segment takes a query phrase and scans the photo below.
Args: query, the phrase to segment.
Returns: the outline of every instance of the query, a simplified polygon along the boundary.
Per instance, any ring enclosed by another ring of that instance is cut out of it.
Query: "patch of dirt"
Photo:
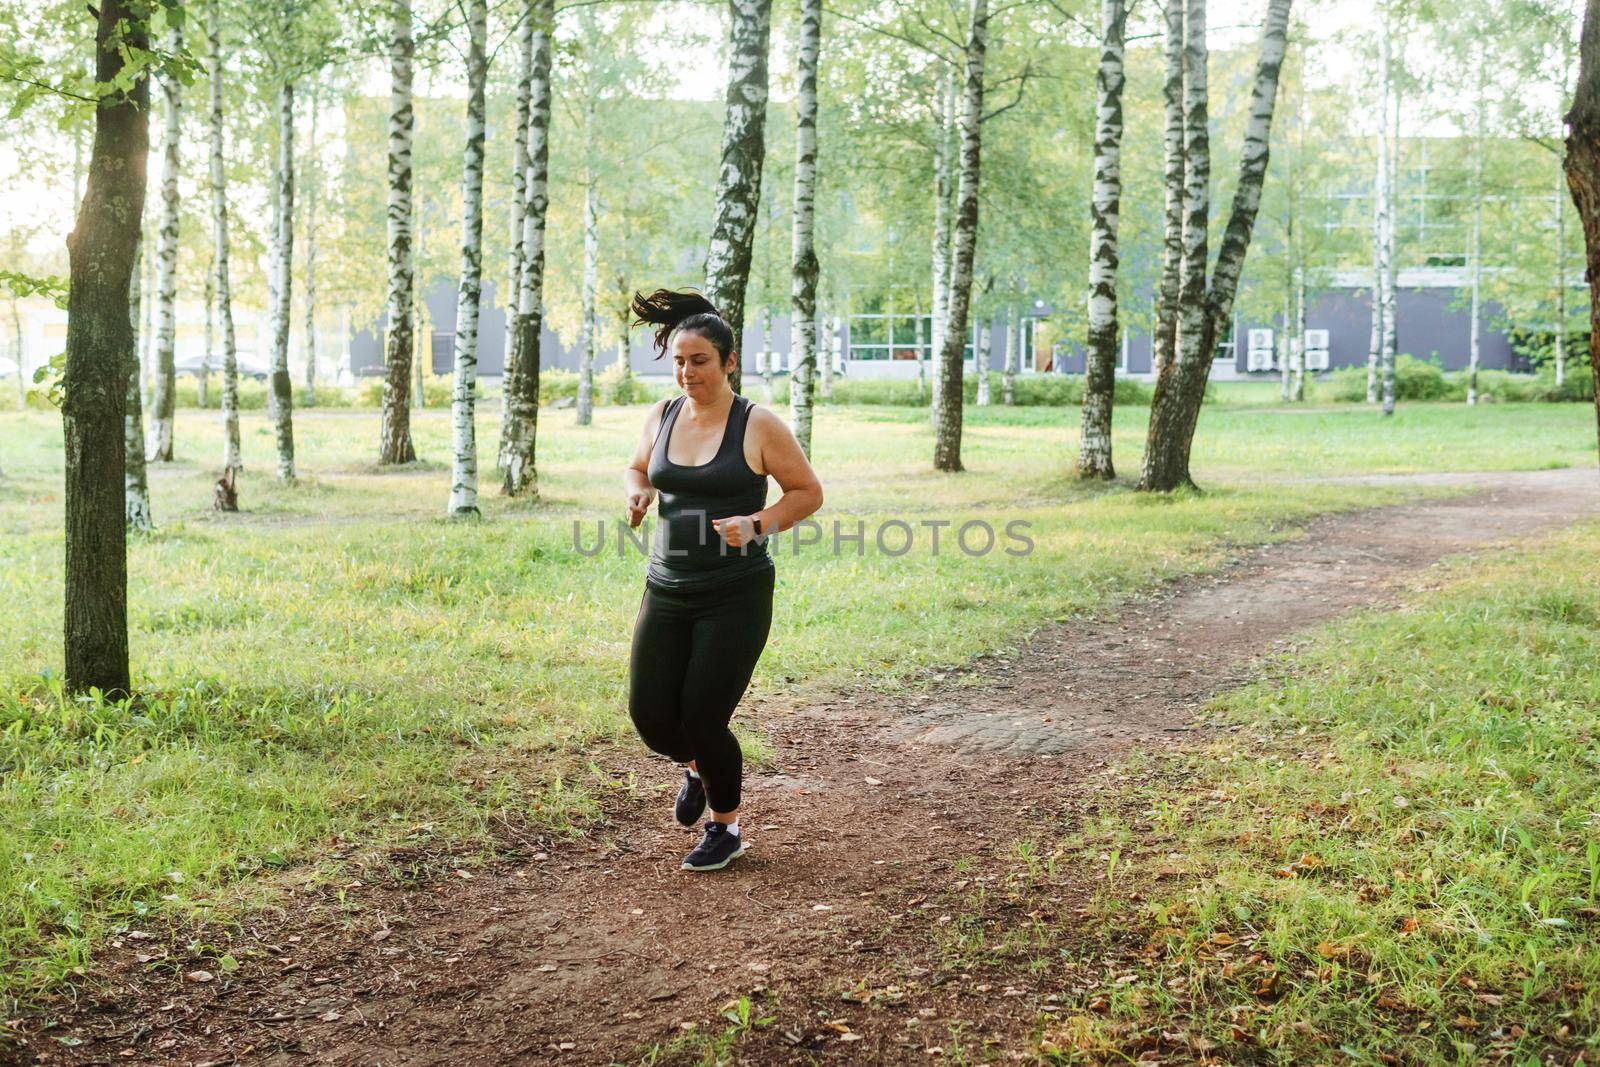
[[[1054,1009],[1063,975],[985,963],[986,946],[1040,915],[1012,914],[1001,874],[1018,860],[1014,842],[1047,820],[1069,826],[1116,799],[1098,796],[1108,763],[1134,746],[1172,744],[1198,731],[1191,716],[1207,698],[1246,679],[1254,662],[1310,626],[1357,608],[1395,604],[1436,560],[1600,513],[1600,479],[1588,470],[1478,475],[1473,495],[1316,519],[1298,540],[1244,550],[1219,574],[1169,583],[1108,617],[1052,625],[1015,656],[989,659],[902,696],[842,691],[793,707],[758,702],[743,715],[769,731],[774,759],[746,782],[748,855],[717,875],[692,875],[677,869],[695,836],[670,820],[676,770],[636,746],[616,744],[595,755],[620,785],[601,797],[609,833],[578,841],[509,843],[505,857],[462,878],[448,856],[424,857],[429,875],[346,886],[344,905],[333,892],[298,896],[231,935],[238,969],[228,974],[172,943],[164,967],[137,960],[158,951],[146,940],[106,948],[86,991],[20,1021],[22,1063],[482,1064],[634,1062],[658,1045],[664,1062],[696,1062],[722,1037],[739,1063],[900,1063],[961,1051],[970,1059],[1033,1058],[1036,1022]],[[1071,873],[1048,921],[1071,927],[1096,873]],[[975,886],[994,887],[977,928],[945,906]],[[763,1022],[744,1032],[721,1013],[743,995]],[[182,977],[198,967],[214,972],[209,982]]]

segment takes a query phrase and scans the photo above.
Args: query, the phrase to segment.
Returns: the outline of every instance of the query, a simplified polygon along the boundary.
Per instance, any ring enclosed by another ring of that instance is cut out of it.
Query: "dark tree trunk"
[[[1597,430],[1600,434],[1600,0],[1588,0],[1583,21],[1579,50],[1579,75],[1571,108],[1565,117],[1571,131],[1566,140],[1565,169],[1569,186],[1584,234],[1586,253],[1586,276],[1591,292],[1589,355],[1592,375],[1596,385],[1595,398]]]
[[[65,566],[64,661],[66,688],[75,693],[94,688],[114,697],[130,692],[127,627],[127,569],[124,506],[124,412],[134,342],[129,313],[129,287],[143,219],[148,149],[149,78],[140,76],[127,95],[111,94],[99,102],[86,192],[69,240],[70,286],[63,410],[65,457]],[[96,35],[96,81],[110,85],[122,72],[122,49],[107,46],[123,23],[122,48],[149,49],[148,28],[124,0],[101,0]]]
[[[735,346],[742,347],[745,295],[751,263],[753,237],[760,194],[765,147],[764,128],[768,97],[768,65],[772,0],[729,0],[731,26],[725,120],[715,214],[706,263],[706,294],[732,328]],[[735,392],[741,392],[743,353],[729,381]]]

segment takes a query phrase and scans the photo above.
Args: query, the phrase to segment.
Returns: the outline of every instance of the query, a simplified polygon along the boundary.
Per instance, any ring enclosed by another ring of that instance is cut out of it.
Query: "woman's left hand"
[[[755,516],[744,515],[712,520],[712,524],[727,546],[737,548],[754,541],[757,535]]]

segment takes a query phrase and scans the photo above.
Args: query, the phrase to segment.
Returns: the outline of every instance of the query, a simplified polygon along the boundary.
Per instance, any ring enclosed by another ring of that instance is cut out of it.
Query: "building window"
[[[933,358],[932,339],[932,315],[922,315],[921,345],[917,345],[917,316],[889,313],[885,314],[860,314],[851,316],[849,327],[849,358],[853,360],[911,360]],[[964,356],[967,361],[972,361],[978,325],[975,321],[971,326]]]

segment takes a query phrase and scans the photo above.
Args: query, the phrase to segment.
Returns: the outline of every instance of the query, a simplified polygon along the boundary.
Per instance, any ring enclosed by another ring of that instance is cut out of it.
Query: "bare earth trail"
[[[1356,609],[1396,603],[1437,560],[1600,514],[1600,480],[1591,469],[1474,475],[1472,495],[1326,517],[1306,524],[1304,538],[1246,550],[1218,574],[1170,583],[1123,606],[1114,618],[1054,624],[1014,658],[978,660],[969,670],[895,698],[854,690],[797,707],[757,706],[741,713],[772,737],[772,765],[746,783],[748,855],[724,872],[696,877],[676,868],[694,836],[671,821],[672,768],[620,743],[603,757],[620,787],[602,797],[610,838],[533,843],[466,879],[443,868],[418,882],[351,886],[345,910],[329,893],[300,898],[246,926],[232,952],[258,951],[235,972],[202,984],[181,979],[198,961],[163,971],[136,963],[148,942],[107,949],[97,964],[107,977],[95,994],[54,1012],[65,1025],[47,1032],[26,1024],[27,1054],[47,1063],[477,1064],[635,1062],[653,1046],[683,1041],[664,1061],[698,1059],[697,1035],[713,1038],[730,1027],[720,1009],[742,995],[776,1020],[745,1035],[734,1052],[740,1062],[920,1063],[954,1042],[975,1059],[1021,1058],[1060,978],[1043,971],[978,982],[941,954],[950,892],[1016,863],[1015,836],[1092,810],[1105,762],[1137,744],[1169,744],[1192,734],[1191,715],[1207,698],[1245,680],[1255,659],[1306,628]],[[1069,879],[1052,921],[1070,924],[1092,874]],[[1004,927],[1007,904],[997,898],[989,914]],[[66,1032],[83,1042],[69,1047],[50,1038]]]

